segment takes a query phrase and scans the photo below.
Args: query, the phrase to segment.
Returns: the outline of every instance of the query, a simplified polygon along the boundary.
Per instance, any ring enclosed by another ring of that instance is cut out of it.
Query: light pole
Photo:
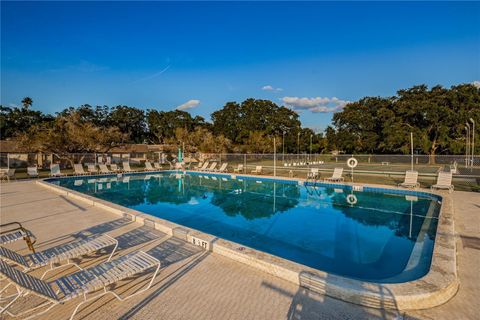
[[[468,119],[471,121],[473,125],[472,132],[472,151],[471,149],[472,156],[472,160],[471,164],[472,168],[474,164],[474,160],[475,144],[475,120],[474,122],[473,118]]]
[[[470,136],[470,132],[468,124],[468,122],[466,126],[465,125],[466,133],[466,142],[465,159],[465,166],[468,167],[469,157],[469,148],[470,142],[469,140]]]
[[[285,155],[285,133],[287,132],[283,131],[282,138],[282,162],[285,163],[284,157]]]
[[[312,139],[313,135],[311,133],[310,138],[310,154],[309,161],[311,161],[312,153]]]
[[[467,128],[468,143],[468,147],[467,154],[468,152],[467,161],[467,167],[470,163],[470,134],[471,130],[469,122],[467,120],[466,124]]]
[[[300,147],[300,132],[298,132],[297,137],[297,158],[299,161]]]

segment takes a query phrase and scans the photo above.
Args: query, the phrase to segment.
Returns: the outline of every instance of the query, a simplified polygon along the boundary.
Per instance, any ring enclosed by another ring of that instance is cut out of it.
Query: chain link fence
[[[207,161],[219,163],[217,168],[226,162],[228,172],[238,172],[244,174],[249,174],[258,172],[261,165],[261,175],[297,178],[306,178],[311,169],[318,169],[320,179],[330,177],[335,167],[340,167],[344,169],[344,176],[346,181],[394,185],[403,181],[405,171],[413,169],[419,172],[419,181],[423,187],[428,187],[434,183],[439,171],[451,171],[453,175],[453,181],[456,190],[480,191],[480,156],[450,155],[438,155],[434,156],[426,155],[363,155],[301,154],[225,154],[191,153],[182,155],[187,169],[196,169],[200,163]],[[132,168],[143,168],[146,161],[159,163],[163,169],[173,169],[177,160],[177,154],[154,152],[147,153],[101,153],[67,154],[25,153],[0,153],[0,168],[15,168],[17,178],[27,178],[26,168],[30,166],[36,166],[39,170],[41,176],[48,176],[50,164],[60,164],[61,169],[68,174],[73,174],[73,164],[80,163],[84,165],[101,163],[108,164],[120,164],[125,161],[129,162]],[[347,166],[347,160],[351,157],[357,158],[358,164],[353,170]]]

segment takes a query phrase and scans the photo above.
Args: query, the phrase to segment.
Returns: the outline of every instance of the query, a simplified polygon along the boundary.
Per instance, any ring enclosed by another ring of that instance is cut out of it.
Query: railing
[[[298,154],[236,154],[232,153],[226,154],[188,153],[183,155],[186,163],[195,163],[207,161],[220,163],[228,162],[228,171],[231,172],[241,164],[243,168],[241,173],[248,174],[258,166],[262,166],[262,175],[279,176],[297,178],[306,178],[309,171],[313,168],[317,168],[321,178],[330,177],[335,167],[344,167],[344,175],[347,181],[372,183],[385,184],[397,184],[403,181],[405,171],[412,169],[419,172],[419,181],[424,187],[433,184],[439,171],[452,171],[456,190],[467,190],[480,191],[480,156],[450,155],[438,155],[434,156],[424,155],[366,155]],[[35,166],[40,169],[41,176],[48,176],[49,167],[51,163],[59,164],[62,169],[69,173],[74,163],[90,164],[107,163],[121,163],[128,160],[132,167],[143,167],[145,161],[156,162],[163,164],[163,168],[169,169],[176,160],[176,154],[146,153],[107,153],[65,154],[61,155],[40,153],[0,153],[0,168],[15,168],[17,177],[21,178],[26,177],[26,167]],[[353,171],[347,165],[347,160],[351,157],[356,157],[358,164]]]

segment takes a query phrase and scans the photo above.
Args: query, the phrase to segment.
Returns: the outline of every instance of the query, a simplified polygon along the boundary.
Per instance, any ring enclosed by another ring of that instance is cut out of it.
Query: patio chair
[[[154,169],[149,161],[146,161],[145,164],[145,171],[155,171],[155,167]]]
[[[59,164],[52,164],[50,167],[50,176],[55,177],[61,176],[65,176],[65,174],[60,171],[60,167]]]
[[[334,169],[334,173],[333,171],[332,177],[324,179],[326,181],[335,182],[339,182],[344,181],[344,178],[342,176],[343,172],[343,168],[337,168],[339,167],[335,168]]]
[[[318,179],[319,177],[319,169],[317,168],[311,168],[309,172],[307,174],[307,179]]]
[[[108,169],[107,165],[103,164],[98,164],[100,173],[105,174],[110,174],[114,173],[112,171]]]
[[[401,186],[407,188],[418,188],[420,185],[417,180],[418,180],[418,172],[416,171],[408,170],[407,172],[406,170],[404,182],[399,184],[398,186]]]
[[[89,173],[85,171],[82,164],[74,164],[74,169],[75,175],[88,175]]]
[[[261,174],[262,172],[262,166],[256,166],[256,168],[250,172],[253,174]]]
[[[158,162],[154,162],[154,168],[158,170],[161,170],[162,168],[161,164]]]
[[[36,238],[33,233],[29,230],[23,227],[21,223],[17,222],[12,222],[0,225],[0,245],[11,243],[21,239],[25,240],[29,249],[33,252],[35,252],[34,246],[33,246],[36,242]]]
[[[97,166],[94,164],[87,164],[87,171],[92,174],[96,174],[98,173]]]
[[[39,174],[36,166],[34,167],[27,167],[27,173],[29,177],[34,178],[38,178],[39,176]]]
[[[215,171],[220,173],[225,172],[227,172],[228,162],[227,164],[226,162],[222,164],[220,168],[215,170]]]
[[[450,193],[454,190],[454,186],[452,184],[452,172],[446,172],[442,171],[438,173],[437,182],[437,183],[431,186],[431,189],[445,189],[449,190]]]
[[[234,168],[234,173],[239,173],[243,172],[244,168],[243,164],[238,164],[237,168]]]
[[[83,239],[71,242],[42,251],[25,255],[21,255],[0,245],[0,260],[15,264],[23,268],[25,272],[49,265],[50,265],[50,269],[46,270],[42,277],[52,270],[59,267],[52,267],[54,263],[59,263],[66,260],[67,264],[60,265],[59,268],[68,265],[75,265],[79,270],[83,269],[77,264],[69,261],[72,259],[93,253],[113,246],[113,250],[106,261],[110,261],[118,246],[118,241],[114,238],[106,234],[96,235]]]
[[[121,172],[121,169],[116,165],[118,164],[110,164],[110,170],[114,172]]]
[[[207,160],[199,170],[200,171],[206,171],[209,164],[209,163]]]
[[[217,165],[217,162],[212,162],[210,166],[203,171],[212,172],[215,170],[215,169]]]
[[[194,169],[198,170],[202,168],[203,162],[198,162],[196,167]]]
[[[12,178],[16,179],[15,174],[15,169],[1,169],[0,174],[0,180],[6,179],[9,183],[10,179],[11,178]]]
[[[99,298],[107,294],[111,294],[120,301],[124,301],[144,292],[150,288],[160,268],[160,261],[148,254],[142,251],[138,251],[133,253],[123,256],[108,262],[105,262],[93,267],[79,271],[73,274],[63,276],[53,281],[47,282],[10,266],[6,263],[0,260],[0,274],[7,278],[16,289],[16,294],[12,296],[12,300],[3,307],[0,307],[0,315],[4,313],[13,317],[20,316],[32,313],[27,319],[44,314],[56,306],[79,297],[82,297],[70,317],[71,320],[83,304]],[[116,284],[123,280],[140,275],[153,268],[156,268],[154,274],[146,287],[127,296],[123,297],[111,290],[111,285]],[[18,299],[29,295],[38,296],[46,301],[32,308],[27,309],[15,314],[10,309]],[[99,293],[88,298],[86,295],[98,291]]]
[[[136,172],[130,168],[130,166],[129,162],[123,162],[123,171],[128,173],[129,172]]]

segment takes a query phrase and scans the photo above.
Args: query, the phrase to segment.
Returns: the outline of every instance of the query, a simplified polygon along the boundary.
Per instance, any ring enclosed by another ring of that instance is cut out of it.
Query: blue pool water
[[[433,195],[404,191],[393,191],[374,189],[357,192],[346,186],[324,185],[311,186],[299,185],[297,181],[258,179],[239,177],[233,179],[228,175],[211,175],[192,173],[184,175],[167,172],[153,175],[133,175],[121,178],[114,176],[55,179],[48,180],[56,184],[189,227],[330,273],[366,281],[389,283],[409,281],[425,275],[430,267],[440,206],[439,198]]]

